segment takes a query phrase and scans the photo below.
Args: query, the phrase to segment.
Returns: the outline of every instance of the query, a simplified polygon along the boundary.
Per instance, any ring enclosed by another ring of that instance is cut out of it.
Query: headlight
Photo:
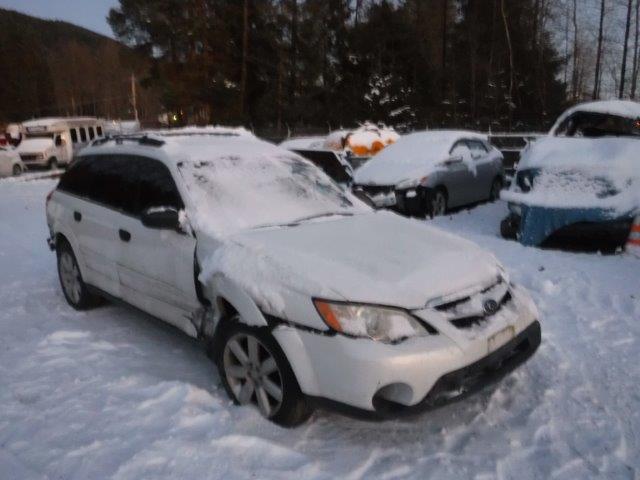
[[[424,185],[429,177],[425,176],[421,178],[406,179],[402,181],[397,184],[395,188],[399,190],[414,188],[420,185]]]
[[[348,335],[368,338],[387,343],[395,342],[410,337],[429,335],[429,331],[416,319],[403,310],[392,308],[359,304],[337,303],[315,299],[314,304],[320,315],[326,324],[335,331]]]

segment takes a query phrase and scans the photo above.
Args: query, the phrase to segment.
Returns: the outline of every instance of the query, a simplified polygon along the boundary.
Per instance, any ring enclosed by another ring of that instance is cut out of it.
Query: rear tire
[[[491,187],[489,195],[489,202],[493,202],[499,199],[500,197],[500,193],[503,187],[503,182],[501,178],[500,177],[496,177],[493,181]]]
[[[61,287],[66,300],[75,310],[86,310],[97,306],[100,302],[100,298],[90,292],[83,280],[77,261],[76,257],[69,243],[65,240],[59,241],[56,249],[57,253],[57,257],[58,273]]]
[[[240,405],[251,404],[257,408],[263,417],[283,427],[294,427],[306,421],[313,412],[301,391],[292,369],[283,351],[266,327],[250,327],[240,322],[240,317],[236,314],[218,334],[222,336],[215,360],[221,380],[226,391],[235,404]]]
[[[20,165],[17,164],[13,166],[12,171],[13,176],[20,176],[22,173],[22,169]]]

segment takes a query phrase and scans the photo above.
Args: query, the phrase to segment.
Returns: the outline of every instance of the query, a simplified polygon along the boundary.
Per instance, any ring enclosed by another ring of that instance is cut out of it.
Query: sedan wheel
[[[229,339],[225,347],[223,356],[224,370],[227,382],[237,402],[242,405],[253,404],[257,406],[264,417],[270,418],[278,412],[282,405],[283,395],[283,388],[282,375],[272,354],[267,347],[254,336],[243,333],[238,333]]]
[[[72,307],[78,310],[84,310],[100,304],[100,298],[90,292],[84,282],[75,256],[71,247],[66,240],[61,240],[57,246],[58,272],[61,286],[66,300]]]
[[[290,427],[298,425],[307,420],[312,412],[305,396],[302,392],[287,357],[268,327],[251,327],[243,323],[241,317],[237,314],[224,322],[220,328],[218,342],[214,355],[220,377],[227,393],[236,404],[245,405],[254,405],[264,417],[281,426]]]
[[[14,165],[12,170],[13,176],[20,176],[22,172],[22,167],[21,169],[20,165],[16,164],[17,165]]]
[[[74,304],[78,304],[80,301],[82,287],[79,270],[75,260],[68,251],[61,252],[59,263],[61,281],[64,292],[71,300]]]
[[[445,214],[447,209],[447,200],[445,194],[441,190],[437,190],[434,194],[431,203],[431,216],[435,217],[436,216],[441,216]]]

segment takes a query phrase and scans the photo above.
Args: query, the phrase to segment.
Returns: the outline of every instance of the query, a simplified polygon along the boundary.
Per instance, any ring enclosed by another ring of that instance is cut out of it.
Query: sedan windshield
[[[369,210],[366,206],[346,192],[310,162],[294,155],[279,154],[275,155],[257,155],[251,156],[222,156],[208,161],[182,162],[179,167],[195,209],[197,227],[215,234],[226,234],[241,230],[269,226],[288,225],[317,218],[335,215],[350,215]]]

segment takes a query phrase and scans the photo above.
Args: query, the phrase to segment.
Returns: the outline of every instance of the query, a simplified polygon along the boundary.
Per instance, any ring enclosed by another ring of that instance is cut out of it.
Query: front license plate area
[[[489,337],[488,342],[488,352],[491,353],[511,340],[515,337],[515,328],[512,326],[508,326]]]

